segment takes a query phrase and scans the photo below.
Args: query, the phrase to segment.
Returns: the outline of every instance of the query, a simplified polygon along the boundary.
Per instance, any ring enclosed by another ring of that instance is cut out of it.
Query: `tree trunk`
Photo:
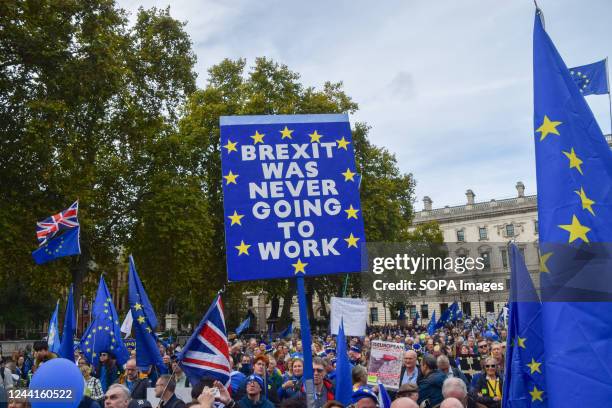
[[[274,295],[271,300],[271,308],[270,313],[268,317],[269,320],[277,320],[278,318],[278,314],[280,306],[280,300],[278,296],[279,295]]]
[[[283,304],[281,312],[280,320],[280,324],[285,327],[291,322],[291,317],[290,315],[293,298],[296,288],[295,279],[290,279],[285,293],[283,296]],[[297,318],[297,316],[294,317]]]
[[[329,317],[329,312],[326,306],[326,300],[324,295],[321,290],[317,290],[316,292],[318,297],[321,304],[321,309],[325,320],[329,321],[330,315]]]

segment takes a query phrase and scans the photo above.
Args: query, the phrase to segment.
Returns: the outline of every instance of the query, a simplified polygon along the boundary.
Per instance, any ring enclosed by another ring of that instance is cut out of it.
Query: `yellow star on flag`
[[[323,135],[318,134],[317,130],[316,129],[313,133],[309,134],[310,138],[311,138],[310,142],[313,143],[319,142],[320,144],[320,140]]]
[[[560,134],[556,128],[559,125],[563,123],[559,121],[551,121],[545,114],[544,119],[542,124],[537,130],[536,128],[536,132],[541,132],[540,142],[541,141],[543,141],[549,133],[555,134],[556,135],[560,135]]]
[[[236,149],[237,143],[238,142],[232,142],[229,138],[227,144],[223,146],[223,147],[227,149],[228,154],[232,152],[233,151],[237,152],[237,147]]]
[[[254,135],[250,136],[254,141],[254,144],[260,143],[264,143],[263,138],[266,135],[264,134],[260,134],[257,130]]]
[[[226,180],[227,181],[226,185],[232,184],[230,183],[236,184],[236,178],[240,175],[236,174],[233,174],[231,170],[230,170],[228,174],[229,175],[223,176]]]
[[[553,252],[550,252],[542,254],[540,252],[539,268],[540,272],[545,273],[549,273],[550,271],[547,266],[547,262],[549,258],[553,255]]]
[[[576,215],[573,214],[572,223],[567,225],[557,225],[561,228],[571,233],[570,234],[568,242],[571,243],[577,239],[582,239],[583,241],[588,243],[589,241],[586,235],[591,229],[585,226],[581,225]]]
[[[354,177],[356,174],[356,173],[349,171],[351,170],[347,168],[346,172],[342,173],[341,174],[345,177],[345,181],[350,181],[348,180],[354,181]]]
[[[347,248],[352,247],[358,248],[357,247],[357,243],[360,238],[358,237],[356,237],[351,233],[349,237],[344,239],[347,243]]]
[[[146,327],[147,332],[151,333],[152,331],[153,330],[149,327]]]
[[[530,394],[532,398],[532,402],[534,402],[538,400],[543,402],[542,396],[543,392],[543,390],[539,390],[534,384],[534,389],[528,393]]]
[[[583,162],[576,154],[573,147],[570,152],[562,151],[562,152],[569,160],[569,165],[570,169],[575,168],[579,171],[582,176],[584,174],[583,173],[580,166],[584,163]]]
[[[142,309],[142,305],[140,303],[136,303],[134,306],[134,309],[137,311]]]
[[[582,187],[581,187],[580,191],[575,191],[576,194],[578,194],[581,200],[582,208],[588,210],[594,217],[595,215],[592,206],[595,202],[587,197]]]
[[[242,253],[243,254],[249,255],[248,250],[248,248],[252,245],[245,244],[243,240],[242,239],[240,245],[234,247],[239,251],[238,253],[239,257]]]
[[[281,135],[281,139],[283,139],[287,138],[292,139],[292,134],[294,130],[290,130],[286,125],[284,129],[280,131]]]
[[[245,217],[244,216],[237,213],[237,211],[234,211],[234,213],[228,217],[231,221],[231,226],[235,225],[236,224],[241,225],[241,218]]]
[[[531,363],[526,365],[530,368],[532,374],[536,373],[534,372],[542,373],[540,369],[541,363],[534,360],[536,359],[532,358]]]
[[[336,140],[338,149],[343,148],[341,149],[347,150],[347,147],[350,143],[343,136],[340,140]]]
[[[93,352],[92,355],[92,357],[97,357],[97,353]]]
[[[357,212],[360,210],[353,208],[352,203],[349,208],[350,209],[344,210],[347,214],[347,219],[353,218],[357,219]]]
[[[291,265],[294,267],[294,273],[296,274],[301,273],[305,274],[305,268],[308,264],[309,263],[304,263],[300,260],[302,259],[298,259],[297,263]]]
[[[137,320],[138,320],[139,323],[144,324],[146,320],[144,316],[139,316]]]
[[[528,338],[521,338],[520,335],[517,339],[517,343],[518,347],[520,347],[526,349],[525,343],[527,339]]]

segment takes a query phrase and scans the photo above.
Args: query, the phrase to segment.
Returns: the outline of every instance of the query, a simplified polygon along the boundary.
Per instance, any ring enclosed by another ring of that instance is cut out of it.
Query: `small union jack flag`
[[[51,216],[37,223],[36,228],[37,239],[40,246],[44,245],[47,241],[51,239],[60,231],[77,227],[79,226],[78,217],[78,200],[67,209],[57,214]]]
[[[188,341],[178,357],[179,363],[192,384],[196,384],[200,379],[206,376],[214,377],[222,383],[227,386],[229,382],[231,370],[229,360],[229,352],[222,301],[219,294],[213,302],[197,328]]]

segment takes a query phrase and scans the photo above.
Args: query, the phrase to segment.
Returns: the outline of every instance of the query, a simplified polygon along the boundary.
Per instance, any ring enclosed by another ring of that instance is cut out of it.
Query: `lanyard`
[[[487,379],[487,388],[489,389],[490,395],[494,397],[497,396],[498,383],[499,379],[497,377],[496,379],[493,388],[491,388],[491,384],[490,380]]]

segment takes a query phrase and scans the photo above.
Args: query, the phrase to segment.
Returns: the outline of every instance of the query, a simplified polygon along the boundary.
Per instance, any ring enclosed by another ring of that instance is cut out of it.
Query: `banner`
[[[344,322],[344,331],[347,336],[355,336],[360,337],[366,335],[366,326],[368,315],[368,303],[365,299],[351,298],[346,298],[332,297],[330,303],[331,314],[330,323],[330,330],[333,335],[337,335],[342,318]]]
[[[403,355],[405,351],[404,345],[400,343],[377,341],[371,341],[370,357],[368,367],[368,385],[377,385],[380,381],[387,389],[398,390],[400,383],[400,377],[403,359]]]
[[[354,158],[353,143],[348,115],[344,114],[323,115],[224,116],[220,118],[222,174],[228,281],[238,281],[295,277],[298,273],[307,276],[358,272],[362,270],[362,248],[365,244],[364,229],[359,194],[359,180]]]

